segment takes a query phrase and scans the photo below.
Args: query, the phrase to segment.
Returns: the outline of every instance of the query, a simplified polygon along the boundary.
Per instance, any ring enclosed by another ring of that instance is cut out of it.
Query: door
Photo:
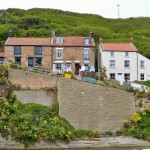
[[[147,75],[147,80],[150,80],[150,75]]]
[[[118,73],[117,75],[117,79],[116,80],[120,81],[121,86],[122,85],[124,81],[123,74],[122,73]]]
[[[33,67],[34,65],[34,61],[32,57],[29,57],[28,60],[28,67]]]
[[[80,64],[75,64],[75,75],[79,75]]]

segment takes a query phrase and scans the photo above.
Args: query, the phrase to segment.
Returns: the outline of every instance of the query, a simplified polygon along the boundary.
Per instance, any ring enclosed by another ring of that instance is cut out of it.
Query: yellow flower
[[[140,122],[142,118],[141,117],[137,112],[134,112],[133,116],[131,117],[131,121],[135,123],[136,123]]]

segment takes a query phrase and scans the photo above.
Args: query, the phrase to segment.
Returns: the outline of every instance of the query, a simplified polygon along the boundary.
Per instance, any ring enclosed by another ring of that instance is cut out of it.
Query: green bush
[[[139,139],[142,139],[150,141],[150,109],[146,110],[144,112],[138,113],[134,113],[134,114],[131,118],[128,123],[128,127],[127,125],[124,129],[121,129],[123,135],[130,136],[132,136]]]
[[[99,134],[99,132],[95,130],[96,131],[86,130],[81,129],[79,130],[75,130],[74,133],[75,137],[79,139],[88,138],[86,137],[90,138],[88,137],[93,138],[94,138],[98,136]]]
[[[130,92],[134,92],[134,91],[133,87],[129,87],[125,89],[127,90],[125,91]]]

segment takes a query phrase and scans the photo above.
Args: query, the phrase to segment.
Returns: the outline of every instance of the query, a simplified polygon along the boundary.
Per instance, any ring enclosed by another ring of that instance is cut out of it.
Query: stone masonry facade
[[[79,74],[79,70],[83,65],[86,66],[95,66],[95,45],[94,40],[91,36],[89,37],[73,37],[75,36],[67,37],[59,37],[53,36],[55,37],[47,38],[25,38],[9,37],[6,41],[4,47],[4,53],[6,62],[16,62],[27,67],[36,67],[36,66],[51,70],[55,73],[61,73],[61,74],[65,71],[72,71],[74,75],[75,74]]]
[[[28,57],[32,57],[34,58],[38,57],[42,57],[42,64],[43,68],[48,68],[50,69],[52,67],[50,62],[53,60],[51,60],[52,58],[52,48],[47,46],[43,46],[42,49],[42,55],[36,55],[35,52],[34,46],[22,46],[21,49],[21,54],[14,54],[14,46],[9,46],[5,47],[5,52],[6,62],[13,62],[15,61],[15,57],[21,57],[21,64],[24,66],[28,66]],[[35,62],[35,59],[34,60]]]

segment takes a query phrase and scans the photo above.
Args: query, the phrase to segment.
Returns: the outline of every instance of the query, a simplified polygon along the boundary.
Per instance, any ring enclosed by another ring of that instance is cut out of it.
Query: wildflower
[[[131,117],[131,121],[135,123],[136,123],[140,122],[142,118],[141,117],[137,112],[134,112],[133,116]]]

